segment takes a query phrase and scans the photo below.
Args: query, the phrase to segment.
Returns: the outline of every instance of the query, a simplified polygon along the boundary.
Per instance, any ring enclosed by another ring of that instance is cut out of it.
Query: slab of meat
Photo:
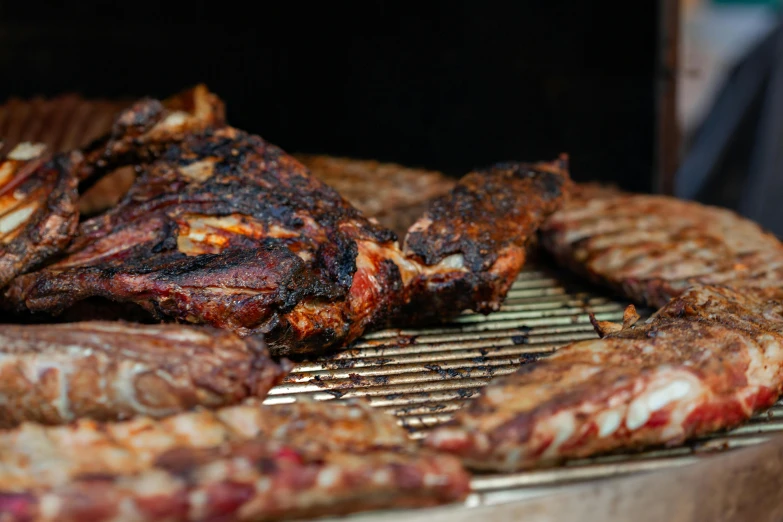
[[[6,158],[0,161],[0,288],[4,288],[13,277],[34,268],[62,251],[73,237],[78,221],[76,179],[72,172],[81,164],[81,154],[77,152],[52,157],[41,144],[22,143],[13,149]]]
[[[8,521],[56,521],[237,520],[266,520],[342,514],[373,508],[427,506],[464,499],[469,489],[469,478],[454,457],[411,450],[405,433],[391,416],[361,404],[304,404],[284,407],[249,405],[181,414],[161,421],[141,417],[127,422],[99,424],[87,420],[55,429],[28,423],[15,430],[0,433],[0,452],[3,464],[0,475],[0,511]],[[283,417],[293,414],[298,430],[309,435],[305,447],[287,438],[295,433]]]
[[[487,169],[474,172],[463,177],[452,191],[434,200],[426,212],[411,228],[405,240],[404,250],[407,257],[421,265],[420,274],[410,283],[412,299],[405,316],[441,318],[445,312],[471,309],[484,314],[497,310],[525,261],[525,246],[545,219],[560,207],[571,185],[567,168],[567,159],[564,155],[559,160],[532,164],[516,163],[497,164]]]
[[[307,167],[313,175],[333,188],[366,216],[377,219],[381,225],[392,230],[402,239],[409,228],[426,210],[430,200],[446,193],[454,187],[456,181],[436,171],[412,168],[392,163],[382,163],[377,161],[319,155],[299,154],[294,156]]]
[[[613,450],[655,445],[677,445],[689,438],[733,427],[776,402],[783,386],[783,305],[758,295],[721,286],[696,286],[670,302],[645,323],[621,328],[603,338],[570,344],[544,360],[522,366],[516,373],[493,381],[476,401],[457,414],[454,424],[431,432],[427,446],[460,455],[472,469],[514,470]],[[606,334],[605,324],[599,330]]]
[[[397,265],[389,257],[400,256],[392,233],[368,221],[329,187],[309,175],[300,163],[261,139],[227,126],[215,131],[189,135],[182,141],[148,154],[152,159],[142,166],[139,179],[118,207],[103,215],[81,223],[77,239],[62,260],[27,278],[17,280],[6,296],[27,309],[60,312],[81,300],[94,296],[136,303],[156,316],[232,329],[243,335],[264,332],[276,353],[319,351],[358,337],[378,316],[387,315],[401,298],[402,283]]]
[[[453,238],[460,237],[458,250],[439,244],[422,259],[401,252],[394,233],[367,219],[333,189],[309,174],[303,165],[273,145],[232,127],[187,132],[172,140],[143,139],[128,151],[118,146],[103,146],[105,163],[117,168],[124,160],[135,162],[139,177],[119,205],[107,213],[83,222],[65,257],[45,269],[16,279],[4,296],[17,310],[61,312],[92,296],[139,305],[155,317],[228,328],[242,335],[263,333],[275,355],[317,352],[344,345],[398,312],[402,306],[426,293],[467,288],[473,293],[455,301],[446,296],[437,303],[443,316],[475,306],[474,296],[481,299],[476,308],[487,311],[500,300],[523,261],[517,247],[561,201],[568,173],[553,166],[525,167],[509,165],[469,175],[452,198],[461,208],[459,219],[449,225]],[[120,122],[146,121],[148,101],[134,106],[119,117]],[[409,239],[409,252],[427,247],[427,233],[420,223]],[[124,145],[137,142],[117,130],[104,142]],[[448,198],[436,206],[438,223],[449,221]],[[132,137],[139,135],[132,125],[115,125]],[[483,196],[495,203],[482,206],[478,203]],[[91,164],[97,163],[91,152],[86,152]]]
[[[783,247],[777,239],[754,223],[728,210],[662,196],[614,193],[610,190],[588,189],[545,222],[541,230],[541,242],[560,262],[597,282],[609,285],[639,303],[659,307],[694,284],[718,284],[731,282],[732,286],[762,287],[774,291],[783,286]]]
[[[136,325],[119,322],[85,322],[47,325],[0,325],[0,427],[6,428],[24,421],[34,421],[46,424],[68,423],[79,417],[113,421],[139,414],[162,417],[198,406],[216,407],[237,403],[248,397],[262,397],[286,374],[285,369],[272,361],[262,340],[254,337],[241,339],[228,332],[205,327],[169,325]]]

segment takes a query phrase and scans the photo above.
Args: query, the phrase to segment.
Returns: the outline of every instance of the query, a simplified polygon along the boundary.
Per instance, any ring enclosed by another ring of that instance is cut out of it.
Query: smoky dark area
[[[392,1],[315,5],[298,2],[264,3],[263,22],[253,16],[240,16],[245,10],[242,4],[195,1],[184,10],[175,4],[144,1],[114,5],[92,1],[40,9],[36,4],[0,1],[0,66],[8,72],[0,86],[0,99],[77,92],[88,98],[135,99],[146,95],[161,98],[201,81],[227,102],[227,119],[235,126],[260,135],[288,151],[374,159],[439,170],[453,177],[501,160],[532,161],[569,152],[574,180],[615,182],[628,191],[653,191],[656,166],[657,44],[660,18],[656,2],[645,2],[628,11],[626,3],[521,2],[489,5],[478,2],[425,3],[413,10]]]

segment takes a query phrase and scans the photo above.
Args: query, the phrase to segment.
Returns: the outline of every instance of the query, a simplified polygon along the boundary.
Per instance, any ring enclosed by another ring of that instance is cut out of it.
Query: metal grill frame
[[[386,330],[369,334],[345,351],[297,364],[284,383],[272,389],[265,403],[274,404],[292,402],[303,396],[324,401],[366,397],[372,405],[396,416],[414,439],[422,438],[427,431],[447,421],[494,377],[507,374],[574,341],[597,338],[589,319],[590,312],[599,320],[620,321],[627,302],[608,297],[607,293],[560,271],[529,264],[519,275],[500,310],[488,316],[466,312],[449,323],[429,328]],[[616,453],[568,461],[560,466],[507,474],[475,474],[472,482],[473,492],[465,503],[466,507],[488,506],[550,494],[565,485],[578,485],[597,480],[651,471],[679,468],[702,460],[707,456],[737,448],[758,445],[783,430],[783,405],[782,401],[737,429],[696,439],[682,446],[650,449],[632,453]]]

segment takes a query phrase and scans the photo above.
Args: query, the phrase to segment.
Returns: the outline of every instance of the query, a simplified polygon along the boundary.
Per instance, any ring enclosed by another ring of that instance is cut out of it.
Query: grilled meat
[[[225,108],[223,102],[203,85],[198,85],[162,101],[148,98],[140,100],[119,113],[109,133],[88,145],[84,150],[86,160],[78,173],[83,189],[91,185],[116,168],[134,164],[138,161],[149,158],[156,153],[194,133],[225,125]]]
[[[81,421],[70,426],[51,428],[31,424],[0,434],[0,452],[5,460],[0,476],[0,511],[11,521],[137,520],[263,520],[347,513],[370,508],[424,506],[463,499],[469,488],[468,477],[455,458],[410,450],[405,434],[392,417],[361,405],[288,405],[285,412],[295,414],[298,428],[311,435],[303,448],[285,439],[292,431],[271,428],[283,417],[276,407],[242,406],[183,414],[158,421],[144,417],[113,425]],[[341,436],[333,439],[329,430],[337,428]]]
[[[205,327],[166,325],[145,326],[113,322],[85,322],[56,325],[0,325],[0,427],[6,428],[25,421],[53,424],[67,423],[79,418],[110,420],[126,418],[136,414],[163,417],[200,405],[214,407],[237,403],[247,397],[264,397],[270,388],[282,379],[285,370],[272,361],[261,339],[250,337],[243,340],[227,332]]]
[[[137,303],[157,317],[171,317],[184,321],[205,323],[234,330],[243,335],[264,332],[276,354],[320,350],[357,338],[378,316],[387,315],[401,298],[402,284],[398,267],[390,258],[401,256],[394,242],[394,234],[368,221],[329,187],[314,178],[297,161],[261,139],[226,126],[216,131],[190,135],[160,150],[150,162],[140,166],[141,175],[119,206],[104,215],[82,222],[77,239],[62,260],[15,283],[6,296],[23,308],[60,312],[80,300],[93,296]]]
[[[30,100],[12,99],[0,108],[0,158],[23,141],[41,143],[54,153],[70,151],[91,145],[92,159],[99,163],[83,170],[82,176],[86,176],[104,160],[103,153],[111,157],[128,151],[131,144],[127,141],[118,143],[111,136],[112,128],[124,136],[123,127],[129,119],[114,125],[117,115],[123,110],[133,105],[133,100],[116,101],[87,99],[75,94],[68,94],[49,99],[35,98]],[[133,145],[156,139],[165,141],[178,138],[177,130],[191,131],[210,126],[222,126],[225,122],[223,103],[203,85],[198,85],[161,102],[147,100],[136,106],[135,116],[139,121],[137,125],[151,130]],[[117,204],[135,179],[133,167],[122,168],[104,175],[107,164],[92,179],[82,184],[83,191],[79,199],[80,215],[94,215]]]
[[[765,232],[756,224],[728,210],[687,202],[664,196],[640,195],[585,190],[584,194],[551,216],[541,228],[541,242],[561,263],[597,282],[608,285],[640,303],[659,308],[694,284],[716,284],[729,283],[733,286],[763,287],[773,291],[783,286],[783,247],[775,237]]]
[[[492,382],[477,400],[457,415],[453,425],[438,429],[430,435],[426,445],[460,455],[469,466],[478,469],[514,470],[617,449],[663,444],[677,445],[689,438],[734,426],[775,402],[783,389],[783,306],[754,293],[717,286],[696,286],[674,299],[646,322],[609,333],[602,339],[578,342],[565,347],[546,359],[525,365],[515,373]]]
[[[12,278],[33,268],[60,252],[65,248],[75,232],[78,220],[76,182],[73,172],[81,163],[81,154],[77,152],[52,157],[41,144],[22,143],[15,147],[4,160],[0,161],[0,288],[5,287]]]
[[[377,219],[381,225],[394,231],[400,238],[404,238],[409,228],[426,210],[431,199],[444,194],[453,188],[456,182],[439,172],[405,167],[397,164],[366,160],[318,155],[298,154],[294,156],[306,166],[315,177],[323,181],[336,190],[366,216]]]
[[[225,125],[225,110],[223,102],[202,84],[164,100],[143,99],[120,111],[115,105],[114,109],[118,116],[106,134],[88,144],[85,149],[86,160],[83,167],[77,173],[80,179],[80,190],[79,209],[82,216],[93,216],[116,206],[131,187],[136,177],[135,162],[154,156],[155,152],[181,140],[191,133]]]
[[[230,328],[241,335],[264,333],[275,355],[316,352],[347,344],[369,329],[398,314],[401,307],[412,301],[414,307],[436,302],[438,315],[448,316],[470,307],[485,311],[496,308],[525,259],[521,246],[541,221],[560,204],[568,178],[563,162],[533,166],[510,164],[468,175],[450,195],[438,200],[408,236],[405,255],[400,249],[393,232],[368,219],[292,157],[258,137],[227,126],[212,128],[222,120],[208,92],[192,103],[192,117],[178,111],[176,104],[144,100],[121,113],[110,136],[87,148],[78,176],[92,179],[96,174],[132,164],[140,175],[118,206],[81,224],[77,236],[62,259],[40,271],[17,279],[4,295],[15,309],[59,313],[92,296],[137,304],[155,317]]]
[[[451,192],[434,200],[427,211],[411,228],[405,240],[404,251],[407,257],[421,265],[420,273],[410,282],[412,299],[406,314],[425,319],[468,309],[483,313],[497,310],[525,261],[525,246],[546,217],[559,208],[571,185],[567,170],[567,158],[563,156],[555,162],[530,164],[512,163],[498,164],[488,169],[474,172],[463,177]]]

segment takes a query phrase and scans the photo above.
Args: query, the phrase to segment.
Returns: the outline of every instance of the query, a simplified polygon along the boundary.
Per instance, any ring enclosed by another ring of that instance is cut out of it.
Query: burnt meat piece
[[[425,318],[431,315],[435,318],[468,309],[483,313],[497,310],[525,261],[525,247],[544,219],[560,207],[571,185],[567,169],[567,159],[564,155],[559,160],[534,164],[504,163],[468,174],[449,193],[434,200],[427,211],[411,228],[405,240],[404,251],[407,257],[421,265],[420,273],[410,282],[412,299],[404,315]]]
[[[730,284],[734,287],[764,288],[775,294],[783,285],[783,247],[777,239],[756,224],[728,210],[679,200],[666,196],[630,194],[597,189],[587,189],[579,192],[576,198],[550,217],[541,228],[541,243],[558,261],[595,281],[609,286],[640,303],[656,307],[664,306],[671,297],[679,295],[693,284]]]
[[[78,418],[116,420],[139,414],[162,417],[198,406],[215,407],[236,403],[248,397],[262,397],[284,377],[287,362],[280,366],[271,360],[262,339],[253,337],[241,339],[228,332],[205,327],[170,325],[136,325],[119,322],[85,322],[57,325],[0,325],[0,427],[5,428],[27,421],[54,424],[68,423]]]
[[[0,161],[0,288],[4,287],[17,275],[34,268],[62,251],[67,245],[75,233],[78,221],[76,179],[72,172],[81,164],[81,154],[77,152],[66,155],[51,156],[41,144],[22,143],[13,149],[6,158]]]
[[[657,312],[650,320],[634,326],[622,327],[600,339],[578,342],[559,349],[554,355],[523,367],[514,374],[495,380],[464,410],[459,412],[452,424],[433,431],[426,442],[429,447],[459,455],[470,468],[510,471],[618,449],[628,449],[653,445],[678,445],[689,438],[736,426],[751,415],[772,405],[783,391],[783,307],[760,294],[718,286],[695,286]]]
[[[122,110],[106,134],[86,146],[85,152],[86,160],[83,168],[79,171],[81,195],[79,202],[80,211],[84,215],[95,215],[116,206],[132,185],[136,174],[135,163],[152,157],[169,145],[180,141],[190,134],[225,125],[225,108],[223,102],[202,83],[162,101],[146,99],[137,102]]]
[[[496,308],[524,262],[524,243],[543,219],[559,206],[569,183],[564,161],[534,165],[506,164],[468,175],[451,194],[435,202],[426,215],[411,230],[403,253],[393,232],[368,219],[292,157],[258,137],[230,127],[185,132],[174,140],[142,139],[127,152],[103,155],[113,167],[132,160],[140,176],[116,208],[81,223],[77,237],[62,259],[37,272],[17,278],[4,294],[7,301],[17,311],[61,313],[80,301],[94,297],[137,304],[156,317],[228,328],[242,335],[264,333],[274,355],[320,352],[348,344],[370,328],[384,324],[409,303],[410,315],[446,317],[471,308],[485,312]],[[119,116],[121,121],[133,121],[140,110],[138,104]],[[118,130],[113,136],[113,143],[136,144]],[[132,136],[139,135],[132,125],[115,126]]]
[[[219,254],[206,254],[190,257],[183,255],[154,253],[155,239],[172,237],[163,235],[175,227],[159,218],[144,222],[146,227],[162,227],[154,230],[133,230],[127,234],[133,238],[153,240],[139,246],[126,243],[121,246],[135,247],[126,258],[118,256],[106,261],[99,258],[90,264],[65,266],[57,265],[17,279],[6,294],[10,302],[22,302],[30,310],[61,311],[83,299],[96,296],[136,303],[158,318],[170,317],[184,322],[203,323],[233,330],[243,336],[266,332],[274,336],[277,347],[294,346],[301,348],[295,341],[307,340],[316,348],[319,340],[309,324],[295,322],[301,314],[307,316],[308,308],[339,306],[341,293],[339,288],[314,276],[301,259],[284,247],[260,244],[256,249],[230,249]],[[119,232],[116,241],[121,242],[125,235]],[[135,235],[148,231],[150,236]]]
[[[19,278],[5,296],[23,310],[61,312],[80,300],[94,296],[137,303],[156,316],[229,328],[241,334],[265,333],[276,354],[324,350],[356,338],[378,317],[388,315],[402,297],[401,273],[392,258],[399,253],[393,233],[371,223],[330,188],[311,176],[300,163],[260,138],[228,127],[189,136],[150,155],[153,159],[139,167],[142,174],[117,208],[80,224],[78,237],[62,260],[26,278]]]
[[[446,193],[454,187],[457,181],[436,171],[412,168],[392,163],[383,163],[378,161],[320,155],[298,154],[294,156],[306,166],[315,177],[323,181],[333,188],[366,216],[377,219],[381,225],[394,231],[400,238],[404,238],[409,228],[426,210],[430,200]]]
[[[292,405],[284,407],[302,431],[311,434],[305,447],[285,439],[291,431],[271,429],[283,415],[273,406],[238,406],[219,410],[184,413],[161,421],[143,417],[126,422],[101,424],[85,421],[53,429],[30,423],[0,434],[0,453],[3,457],[0,479],[0,510],[8,521],[136,520],[269,520],[343,514],[374,508],[427,506],[462,500],[469,490],[469,478],[455,457],[414,450],[393,417],[360,404]],[[341,437],[333,439],[329,430],[339,427]]]

